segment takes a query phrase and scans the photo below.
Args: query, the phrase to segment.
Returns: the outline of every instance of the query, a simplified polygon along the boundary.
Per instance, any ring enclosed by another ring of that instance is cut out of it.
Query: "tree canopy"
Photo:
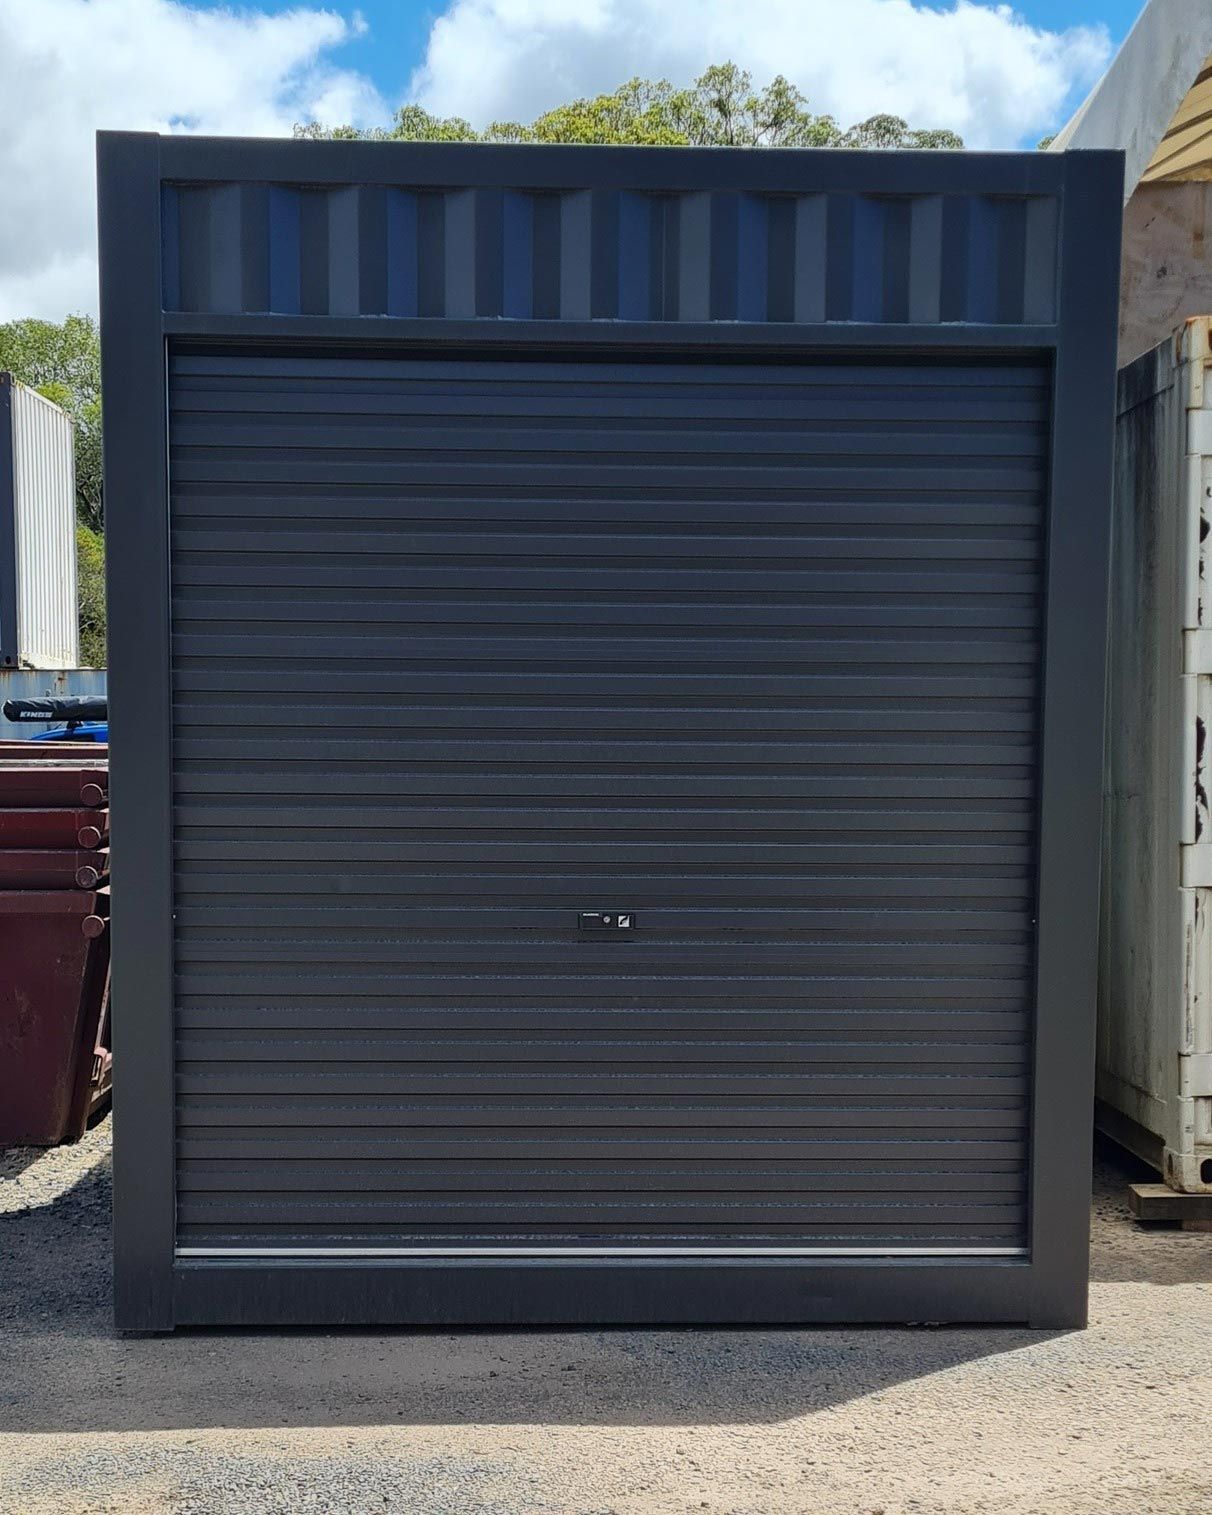
[[[945,129],[913,129],[897,115],[877,114],[844,130],[831,115],[813,113],[804,94],[779,74],[762,89],[755,88],[749,72],[730,62],[709,67],[690,87],[676,87],[667,80],[632,79],[612,92],[574,101],[544,113],[529,124],[496,121],[480,132],[462,117],[436,117],[414,103],[400,107],[390,128],[357,129],[350,126],[330,127],[318,122],[295,125],[296,137],[423,142],[496,142],[592,145],[916,148],[963,148],[962,138]]]

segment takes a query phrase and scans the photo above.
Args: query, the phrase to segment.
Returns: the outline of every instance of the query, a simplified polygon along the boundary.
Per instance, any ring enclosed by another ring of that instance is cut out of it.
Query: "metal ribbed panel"
[[[74,437],[71,419],[59,408],[29,388],[2,375],[11,435],[11,518],[2,529],[12,532],[12,578],[15,582],[15,647],[1,649],[12,666],[47,670],[74,668],[79,662],[75,525]]]
[[[1032,985],[1042,528],[1049,388],[1040,366],[993,360],[795,362],[420,360],[196,352],[171,362],[179,1241],[185,1246],[807,1246],[886,1250],[1023,1245]],[[635,935],[605,940],[578,932],[579,911],[634,910]]]
[[[724,190],[656,194],[629,190],[413,189],[371,184],[317,188],[249,183],[166,186],[164,193],[166,309],[180,312],[697,322],[701,321],[1046,324],[1056,320],[1057,200],[1045,194],[868,195],[844,192],[761,194]]]

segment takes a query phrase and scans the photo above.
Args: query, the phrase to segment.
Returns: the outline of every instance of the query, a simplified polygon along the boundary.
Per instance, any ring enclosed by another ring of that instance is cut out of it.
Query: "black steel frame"
[[[1122,170],[1121,153],[1016,154],[795,152],[321,144],[100,133],[98,142],[110,649],[111,797],[120,844],[114,855],[113,958],[115,1017],[115,1318],[118,1329],[148,1331],[209,1324],[666,1324],[912,1321],[1027,1322],[1036,1327],[1083,1326],[1086,1310],[1106,620]],[[175,1259],[171,709],[166,352],[176,336],[246,344],[264,341],[549,350],[554,345],[639,350],[670,346],[714,354],[831,350],[1037,352],[1052,361],[1054,380],[1041,752],[1037,975],[1028,1258],[987,1258],[460,1260]],[[832,190],[876,194],[1056,195],[1061,205],[1058,320],[1046,325],[565,321],[165,313],[162,302],[162,184],[166,182],[584,187],[606,185],[648,190],[711,188],[723,182],[754,191]]]

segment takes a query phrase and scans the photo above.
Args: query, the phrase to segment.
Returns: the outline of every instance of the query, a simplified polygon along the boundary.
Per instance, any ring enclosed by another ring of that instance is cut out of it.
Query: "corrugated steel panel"
[[[1209,646],[1209,501],[1212,497],[1212,316],[1191,319],[1177,338],[1161,344],[1121,371],[1117,422],[1106,823],[1097,1084],[1104,1125],[1159,1164],[1168,1182],[1182,1191],[1212,1193],[1212,815],[1207,734],[1212,720],[1212,650]]]
[[[7,433],[0,451],[0,526],[2,569],[0,577],[0,639],[0,657],[7,666],[40,669],[74,668],[79,661],[75,516],[74,433],[71,419],[58,407],[6,374],[0,374],[0,425]]]
[[[1046,324],[1056,320],[1058,199],[1050,193],[758,193],[726,188],[688,192],[474,186],[167,184],[163,204],[165,309],[176,312],[693,322],[707,321]]]
[[[624,1248],[1019,1252],[1025,1245],[1034,937],[1043,529],[1050,407],[1047,366],[1005,358],[762,362],[473,360],[231,352],[179,349],[170,377],[177,992],[178,1235],[181,1248]],[[579,929],[585,911],[633,913],[627,935]]]

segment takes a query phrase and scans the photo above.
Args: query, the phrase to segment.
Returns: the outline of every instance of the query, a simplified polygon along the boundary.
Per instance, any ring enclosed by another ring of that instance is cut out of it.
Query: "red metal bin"
[[[108,773],[104,766],[97,766],[95,754],[91,765],[83,767],[76,761],[30,763],[22,755],[5,752],[6,743],[0,742],[0,802],[6,807],[78,807],[96,809],[105,808],[108,802]],[[25,743],[26,747],[54,744]]]
[[[84,851],[71,849],[0,848],[0,890],[94,889],[108,875],[108,850]]]
[[[93,1100],[93,1081],[99,1054],[98,1036],[107,1006],[109,966],[108,892],[75,890],[0,890],[0,1051],[0,1146],[57,1144],[83,1135]]]
[[[80,1137],[99,1094],[108,1088],[109,1055],[101,1040],[108,1021],[108,790],[107,749],[96,744],[0,742],[0,1147],[16,1144],[48,1145]]]
[[[108,837],[108,811],[103,808],[0,808],[0,848],[29,848],[96,849],[103,846]],[[6,787],[0,778],[0,788]]]

